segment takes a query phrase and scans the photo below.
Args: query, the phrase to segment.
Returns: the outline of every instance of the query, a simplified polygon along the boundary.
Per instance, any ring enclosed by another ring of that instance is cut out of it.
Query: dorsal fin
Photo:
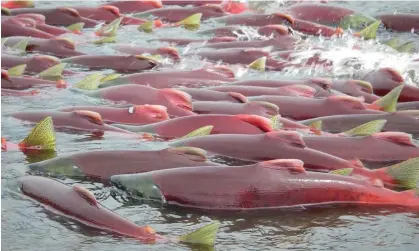
[[[76,115],[87,119],[91,122],[98,125],[104,125],[103,119],[102,118],[100,114],[96,112],[85,110],[78,110],[71,112]]]
[[[189,111],[193,111],[192,100],[191,96],[187,93],[182,91],[170,88],[166,88],[166,89],[159,90],[164,94],[165,98],[175,105]]]
[[[320,135],[322,134],[321,129],[322,131],[322,120],[319,120],[314,122],[309,125],[310,131],[314,133],[316,135]]]
[[[264,117],[256,115],[244,114],[237,114],[239,115],[235,115],[235,117],[239,118],[239,119],[252,125],[258,128],[263,132],[269,132],[273,130],[271,125],[271,121],[268,119]]]
[[[373,88],[371,84],[372,83],[366,82],[368,81],[358,80],[348,80],[349,83],[352,83],[359,86],[363,91],[368,93],[371,94],[373,93]]]
[[[68,7],[57,7],[57,9],[63,12],[65,12],[69,14],[74,17],[79,17],[77,18],[81,17],[78,11],[75,9]]]
[[[363,124],[347,131],[346,131],[341,134],[344,134],[348,136],[367,136],[376,133],[381,132],[387,121],[388,120],[375,120]]]
[[[229,67],[224,65],[219,65],[221,66],[214,66],[209,69],[213,71],[215,71],[214,70],[221,75],[222,75],[228,78],[235,78],[235,74],[233,70]]]
[[[67,27],[68,30],[76,34],[81,34],[81,30],[84,28],[85,23],[83,22],[78,22],[80,23],[75,23]]]
[[[29,45],[30,39],[29,37],[25,37],[17,43],[15,45],[11,46],[12,49],[21,52],[30,51],[33,50],[29,47],[38,47],[35,45]]]
[[[97,207],[99,206],[97,201],[96,198],[92,192],[83,187],[79,186],[73,186],[73,190],[81,197],[87,201],[90,205]]]
[[[402,132],[379,132],[381,133],[376,133],[372,135],[372,137],[383,140],[390,141],[394,143],[416,147],[418,147],[413,141],[412,135]]]
[[[381,21],[379,20],[374,22],[362,30],[354,34],[355,36],[362,37],[366,40],[371,39],[375,39],[376,37],[377,31],[381,23]]]
[[[178,26],[184,25],[182,26],[196,26],[200,25],[202,16],[202,13],[196,13],[194,14],[189,16],[184,19],[179,21],[174,24]]]
[[[247,102],[246,105],[253,106],[255,105],[264,107],[265,108],[268,110],[273,110],[274,113],[278,114],[279,112],[279,107],[276,105],[272,103],[264,101],[249,101],[251,102]]]
[[[356,97],[348,96],[344,95],[346,96],[331,96],[327,97],[327,100],[345,105],[346,106],[348,106],[353,109],[357,109],[362,110],[367,109],[367,108],[364,103],[364,98],[362,97]]]
[[[247,98],[243,95],[239,93],[235,92],[228,92],[228,95],[235,99],[236,100],[240,103],[246,103],[248,102]]]
[[[92,41],[91,43],[98,45],[109,43],[115,43],[117,40],[116,36],[112,36],[114,37],[106,37],[96,40]]]
[[[268,168],[280,170],[285,170],[292,173],[306,173],[306,171],[304,167],[304,162],[300,160],[296,159],[273,159],[275,160],[271,160],[257,163],[256,166],[266,168]]]
[[[268,132],[267,131],[266,136],[273,139],[279,140],[285,143],[295,146],[299,147],[304,148],[306,147],[305,143],[303,140],[302,135],[298,132],[294,131],[276,130],[278,131],[274,131]]]
[[[102,78],[101,78],[100,82],[105,82],[114,80],[122,76],[122,74],[112,73],[108,75],[107,75]]]
[[[5,16],[11,16],[11,12],[10,9],[3,7],[1,7],[1,14]]]
[[[206,156],[207,152],[204,150],[199,148],[191,147],[171,147],[166,149],[168,150],[166,151],[180,155],[186,156],[190,159],[194,161],[204,162],[207,161],[207,157]]]
[[[38,76],[43,79],[57,80],[58,79],[62,78],[62,74],[66,66],[66,63],[61,63],[52,66],[45,70],[39,73]]]

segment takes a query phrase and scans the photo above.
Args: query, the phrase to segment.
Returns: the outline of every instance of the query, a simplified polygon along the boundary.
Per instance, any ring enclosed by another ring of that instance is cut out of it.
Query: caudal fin
[[[20,64],[22,65],[18,65],[11,68],[7,71],[9,76],[15,77],[20,76],[24,73],[27,66],[26,64]]]
[[[375,22],[371,24],[367,27],[360,31],[356,33],[355,32],[355,36],[363,37],[365,40],[374,39],[376,38],[377,32],[378,29],[381,23],[381,21],[375,21]]]
[[[137,29],[144,32],[149,33],[153,32],[153,21],[149,20],[151,21],[148,21],[144,23],[139,26],[138,27]]]
[[[109,36],[111,37],[107,37],[97,40],[90,42],[97,45],[99,45],[109,43],[114,43],[118,40],[116,40],[116,36]]]
[[[416,188],[419,180],[419,157],[415,158],[413,158],[394,165],[387,167],[386,168],[388,174],[392,177],[393,177],[399,187],[399,188],[408,189]]]
[[[199,27],[201,22],[202,14],[203,13],[196,13],[182,20],[175,23],[176,26],[182,26],[188,29],[193,29]]]
[[[388,120],[374,120],[361,125],[349,130],[342,133],[342,134],[353,137],[354,136],[367,136],[372,134],[375,133],[381,132],[387,121]]]
[[[339,169],[330,171],[329,173],[339,175],[346,176],[350,176],[352,173],[353,172],[353,168],[342,168],[344,169]]]
[[[104,77],[99,81],[101,82],[105,82],[114,80],[122,76],[122,74],[112,73],[114,74],[110,74]]]
[[[251,69],[252,69],[262,72],[264,72],[266,67],[266,63],[267,57],[262,57],[254,61],[247,66]]]
[[[80,23],[76,23],[71,25],[67,27],[68,30],[76,34],[81,34],[81,31],[84,27],[85,23],[83,22],[78,22]]]
[[[354,15],[349,15],[343,18],[341,22],[339,23],[339,27],[343,28],[344,29],[352,28],[353,29],[358,29],[362,27],[364,25],[369,25],[375,21],[377,21],[375,19],[365,16],[361,14],[352,14]]]
[[[43,79],[54,80],[60,79],[62,78],[62,74],[66,66],[66,64],[64,63],[59,63],[61,64],[57,64],[45,70],[38,74],[39,77]]]
[[[210,135],[212,130],[215,127],[211,125],[207,125],[209,126],[204,126],[193,131],[184,136],[179,138],[180,139],[185,139],[190,138],[203,136]]]
[[[371,106],[376,107],[383,111],[390,112],[395,112],[397,107],[397,102],[400,95],[404,86],[405,85],[400,85],[394,88],[394,89],[384,96],[372,103]]]
[[[277,130],[281,129],[283,125],[280,121],[281,115],[275,115],[270,118],[272,130]]]
[[[55,150],[56,146],[56,137],[52,117],[47,117],[42,120],[34,127],[30,133],[24,140],[19,143],[19,147],[23,149],[32,150]]]
[[[191,233],[179,237],[179,241],[185,243],[193,244],[197,244],[209,246],[213,246],[215,242],[217,233],[220,225],[218,221],[216,221],[198,229]]]
[[[102,26],[96,30],[95,34],[98,36],[114,37],[117,35],[117,31],[120,25],[123,18],[124,17],[121,17],[116,19],[110,23]]]
[[[87,76],[75,85],[73,87],[78,89],[87,90],[97,90],[103,76],[101,73],[94,73],[92,74]]]

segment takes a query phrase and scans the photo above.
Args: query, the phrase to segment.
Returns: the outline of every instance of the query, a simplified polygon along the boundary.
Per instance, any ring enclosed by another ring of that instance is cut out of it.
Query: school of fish
[[[140,226],[101,205],[93,193],[82,186],[68,186],[60,181],[64,178],[91,180],[113,187],[117,192],[134,200],[158,203],[165,206],[206,212],[243,211],[251,210],[260,212],[291,208],[305,208],[339,205],[343,206],[399,208],[407,212],[419,212],[419,144],[413,135],[419,135],[419,82],[406,83],[406,77],[393,68],[359,69],[351,77],[339,78],[315,75],[301,78],[267,79],[263,73],[315,67],[328,71],[336,62],[324,59],[316,52],[301,62],[294,62],[295,54],[312,47],[309,38],[340,39],[344,36],[355,36],[361,42],[375,39],[381,30],[395,32],[419,32],[419,14],[389,13],[373,17],[323,1],[298,1],[284,7],[281,12],[265,13],[245,2],[228,0],[195,1],[138,0],[102,2],[93,7],[75,6],[39,8],[36,1],[2,1],[2,24],[1,95],[24,100],[41,98],[43,92],[53,89],[67,89],[90,100],[102,100],[107,104],[74,104],[70,106],[2,113],[3,118],[13,118],[31,125],[34,129],[19,143],[2,136],[3,159],[11,151],[20,151],[27,155],[48,156],[28,165],[28,175],[19,178],[15,187],[24,197],[88,226],[139,240],[143,243],[170,242],[214,246],[219,223],[215,221],[181,237],[159,235],[151,226]],[[139,141],[137,143],[160,142],[166,146],[159,150],[126,149],[85,151],[57,156],[49,154],[60,148],[56,141],[55,131],[76,134],[88,134],[111,142],[114,138]],[[130,41],[118,41],[118,30],[127,28],[147,38],[165,30],[180,29],[200,35],[201,39],[156,36],[143,46]],[[418,50],[413,43],[400,44],[394,39],[385,43],[388,48],[403,53],[414,53]],[[77,49],[83,46],[102,46],[113,52],[105,55],[89,54]],[[190,57],[204,62],[204,67],[189,69],[177,67]],[[246,29],[252,29],[258,36],[252,40],[243,35]],[[251,79],[241,79],[240,71],[255,76]],[[201,23],[214,24],[212,29],[201,29]],[[77,76],[78,83],[70,83],[67,78]],[[153,45],[155,41],[170,45],[159,47]],[[417,65],[418,58],[410,63]]]

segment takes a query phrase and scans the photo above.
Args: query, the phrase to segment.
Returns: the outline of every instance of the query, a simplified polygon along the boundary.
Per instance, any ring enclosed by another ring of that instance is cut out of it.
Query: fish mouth
[[[160,187],[153,182],[151,174],[146,173],[144,174],[129,174],[117,175],[111,176],[110,180],[112,185],[121,190],[126,192],[129,196],[135,199],[144,199],[162,203],[163,204],[167,203],[166,199]]]

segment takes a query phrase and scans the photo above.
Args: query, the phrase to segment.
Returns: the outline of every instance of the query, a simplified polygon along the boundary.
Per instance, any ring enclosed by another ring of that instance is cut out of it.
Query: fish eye
[[[134,106],[128,108],[128,113],[130,114],[134,114],[135,112],[136,107]]]

